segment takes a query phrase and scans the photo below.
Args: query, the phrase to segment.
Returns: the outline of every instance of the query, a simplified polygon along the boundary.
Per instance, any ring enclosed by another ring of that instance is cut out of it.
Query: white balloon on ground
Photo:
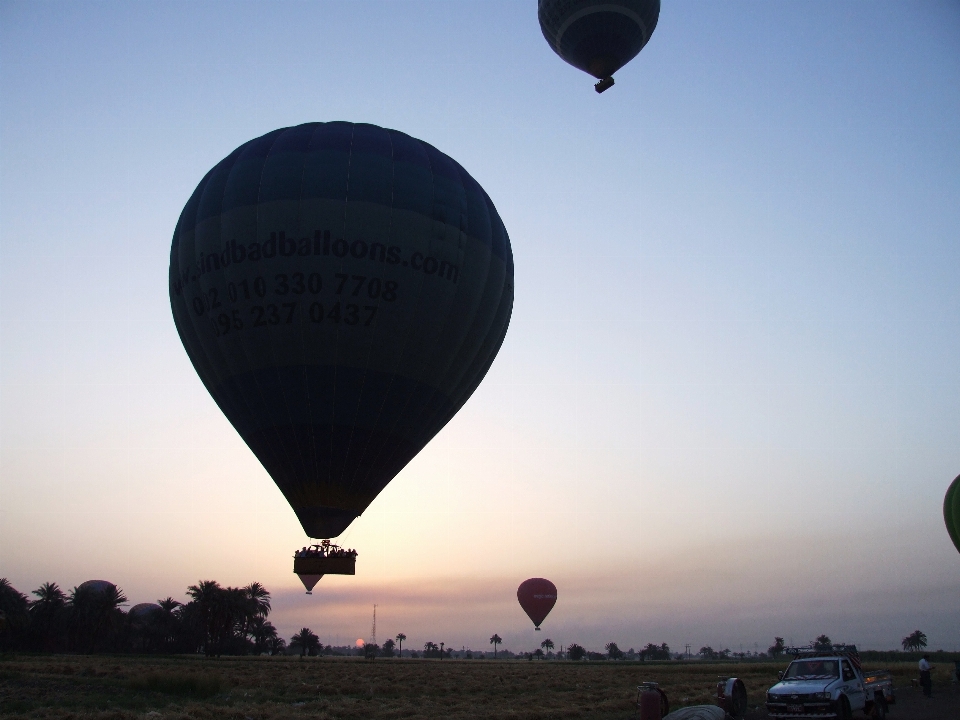
[[[713,705],[700,705],[681,708],[665,716],[663,720],[724,720],[726,717],[726,712],[720,707]]]

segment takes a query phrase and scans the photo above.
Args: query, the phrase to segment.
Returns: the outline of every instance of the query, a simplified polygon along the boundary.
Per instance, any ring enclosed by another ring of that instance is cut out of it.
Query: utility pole
[[[373,609],[373,613],[372,630],[371,634],[372,638],[372,644],[376,646],[376,609],[378,605],[374,604]]]

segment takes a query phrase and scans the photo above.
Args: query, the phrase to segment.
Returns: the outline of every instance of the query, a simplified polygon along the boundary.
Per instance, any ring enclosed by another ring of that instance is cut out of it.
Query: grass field
[[[268,720],[284,718],[508,718],[512,719],[561,718],[626,718],[632,715],[637,683],[648,679],[661,683],[673,707],[710,702],[718,676],[736,675],[745,681],[751,705],[762,705],[763,695],[786,663],[670,664],[596,662],[412,660],[333,658],[260,657],[208,659],[200,657],[26,655],[0,658],[0,715],[7,717],[44,718],[96,718],[122,720],[128,718],[234,718],[238,720]],[[902,688],[917,674],[913,663],[890,666]],[[948,685],[946,668],[937,670],[935,685]]]

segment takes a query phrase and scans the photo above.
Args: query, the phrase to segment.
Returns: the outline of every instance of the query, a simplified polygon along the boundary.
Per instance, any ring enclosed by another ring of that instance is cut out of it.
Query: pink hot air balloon
[[[557,588],[551,581],[541,578],[531,578],[523,582],[519,587],[517,593],[519,604],[534,624],[536,631],[540,630],[540,625],[555,605],[557,598]]]

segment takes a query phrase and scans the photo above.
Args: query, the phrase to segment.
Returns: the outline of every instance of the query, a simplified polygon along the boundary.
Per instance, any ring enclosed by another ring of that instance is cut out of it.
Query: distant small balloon
[[[534,624],[536,631],[557,602],[557,588],[551,581],[541,578],[532,578],[522,582],[517,591],[519,604]]]
[[[568,63],[598,79],[594,89],[600,94],[614,84],[613,74],[637,55],[648,42],[657,24],[660,10],[660,0],[538,0],[538,17],[543,35],[555,53]]]
[[[960,475],[951,484],[948,489],[945,496],[943,509],[945,524],[949,535],[958,552],[960,552]]]

